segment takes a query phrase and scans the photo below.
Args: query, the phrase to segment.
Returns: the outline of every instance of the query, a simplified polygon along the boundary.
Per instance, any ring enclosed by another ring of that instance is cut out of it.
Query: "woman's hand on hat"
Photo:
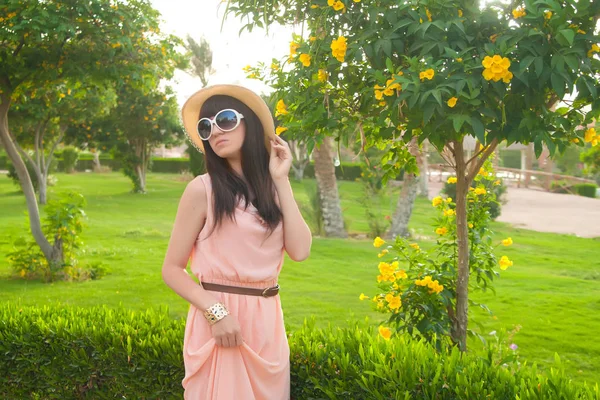
[[[278,136],[277,136],[271,140],[271,148],[269,168],[272,179],[275,181],[288,178],[290,169],[292,164],[292,155],[288,143]]]

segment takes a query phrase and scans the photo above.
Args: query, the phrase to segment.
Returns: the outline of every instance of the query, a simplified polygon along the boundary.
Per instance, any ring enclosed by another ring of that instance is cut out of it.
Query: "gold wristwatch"
[[[217,322],[222,319],[229,314],[227,309],[224,304],[219,302],[214,304],[209,308],[204,311],[204,315],[210,325],[214,325]]]

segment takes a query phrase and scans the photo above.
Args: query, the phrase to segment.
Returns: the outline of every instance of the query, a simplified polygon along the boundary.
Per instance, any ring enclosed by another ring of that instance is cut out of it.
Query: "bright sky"
[[[271,27],[267,36],[266,31],[257,29],[250,33],[245,30],[240,37],[239,32],[243,25],[240,20],[231,15],[226,19],[221,32],[221,25],[226,4],[218,0],[151,0],[153,5],[162,15],[163,22],[162,27],[163,31],[174,34],[185,40],[186,36],[190,35],[197,41],[203,36],[209,43],[213,52],[213,68],[217,71],[209,80],[209,85],[221,83],[234,83],[243,85],[259,93],[263,92],[267,93],[271,90],[259,81],[246,79],[242,68],[248,65],[254,66],[260,61],[270,64],[272,57],[281,58],[289,53],[289,43],[292,38],[292,28]],[[202,86],[200,79],[179,71],[175,74],[176,82],[171,84],[177,93],[178,102],[181,106],[185,100]]]

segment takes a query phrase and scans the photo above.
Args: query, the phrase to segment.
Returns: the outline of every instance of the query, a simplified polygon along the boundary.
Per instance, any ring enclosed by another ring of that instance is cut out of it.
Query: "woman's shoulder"
[[[203,201],[207,198],[207,194],[209,193],[211,188],[210,177],[206,174],[202,174],[197,176],[188,183],[186,188],[184,194],[193,197],[198,201]]]

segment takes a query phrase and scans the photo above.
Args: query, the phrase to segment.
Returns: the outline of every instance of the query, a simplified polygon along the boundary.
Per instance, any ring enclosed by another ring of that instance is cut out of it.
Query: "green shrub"
[[[598,186],[594,184],[588,183],[582,183],[580,184],[576,184],[575,183],[574,188],[577,193],[582,196],[594,198],[596,197],[596,193]]]
[[[556,193],[572,194],[576,194],[587,197],[595,198],[598,185],[591,183],[569,184],[566,180],[561,180],[559,181],[553,181],[551,185],[550,191]]]
[[[198,176],[206,173],[206,168],[204,155],[198,151],[192,146],[188,146],[186,152],[189,156],[189,170],[194,176]]]
[[[64,148],[61,154],[61,159],[62,157],[64,171],[67,173],[72,173],[74,170],[78,160],[79,156],[79,151],[74,147],[70,146]]]
[[[120,398],[145,399],[182,399],[181,383],[184,373],[182,346],[185,323],[183,319],[174,320],[169,317],[168,310],[138,312],[101,306],[82,308],[62,305],[23,307],[9,303],[1,303],[0,310],[0,398],[97,399]],[[600,399],[600,388],[573,383],[565,374],[559,358],[548,376],[538,374],[536,366],[516,365],[498,357],[491,351],[481,356],[461,353],[457,350],[439,353],[426,343],[413,341],[403,336],[384,341],[373,326],[355,322],[347,328],[316,328],[312,319],[297,331],[287,333],[290,346],[292,399],[331,399],[346,398],[354,400],[399,399]]]
[[[152,161],[151,171],[158,173],[173,173],[178,174],[182,172],[190,169],[190,160],[187,158],[153,158]]]
[[[0,153],[0,170],[7,170],[8,166],[8,155],[4,153]]]
[[[487,191],[492,191],[496,197],[496,201],[491,201],[485,204],[489,211],[492,220],[495,220],[501,213],[501,205],[507,201],[501,196],[506,192],[507,188],[502,179],[499,179],[494,182],[484,180],[479,183],[483,185]],[[451,184],[446,182],[442,190],[446,195],[456,201],[456,184]],[[474,188],[478,185],[479,184],[474,180],[473,181],[470,186]]]

